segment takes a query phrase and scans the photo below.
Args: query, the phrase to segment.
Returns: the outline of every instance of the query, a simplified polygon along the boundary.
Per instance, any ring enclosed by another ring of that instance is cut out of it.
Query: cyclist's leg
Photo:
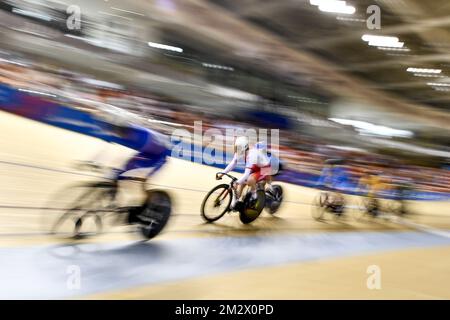
[[[267,189],[270,193],[275,194],[275,192],[272,185],[273,180],[273,176],[271,175],[269,175],[265,177],[265,181],[267,186]]]
[[[161,155],[157,160],[152,162],[152,170],[147,174],[147,178],[148,178],[155,173],[165,165],[167,161],[167,157],[165,155]]]
[[[375,215],[377,212],[377,202],[376,193],[373,188],[370,188],[367,193],[368,205],[367,210],[369,214]]]
[[[241,184],[243,185],[239,185],[236,190],[236,196],[234,200],[234,204],[238,201],[240,201],[244,187],[247,185],[245,184]]]
[[[234,196],[231,204],[231,208],[235,208],[237,203],[240,202],[243,195],[243,190],[245,186],[249,186],[253,193],[253,190],[256,190],[256,181],[254,175],[256,174],[252,173],[245,183],[240,185],[237,187],[235,197]]]
[[[234,209],[236,208],[236,204],[240,201],[242,194],[242,192],[246,184],[242,184],[237,186],[236,186],[234,191],[234,195],[232,199],[231,205],[230,205],[232,209]]]
[[[262,176],[260,171],[258,171],[251,174],[247,181],[247,184],[250,188],[252,195],[252,199],[255,199],[256,197],[257,184],[263,179],[266,178]]]

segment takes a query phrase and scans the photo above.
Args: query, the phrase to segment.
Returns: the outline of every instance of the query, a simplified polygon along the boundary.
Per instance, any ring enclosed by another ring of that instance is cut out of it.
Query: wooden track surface
[[[150,286],[139,286],[135,289],[121,290],[86,296],[100,298],[274,298],[449,298],[450,278],[450,264],[448,247],[426,249],[409,249],[396,252],[369,254],[317,262],[297,263],[221,274]],[[45,125],[6,113],[0,112],[1,131],[0,138],[0,248],[17,248],[41,245],[54,245],[60,241],[45,235],[47,219],[52,210],[46,210],[52,198],[59,190],[74,183],[97,180],[96,174],[75,169],[73,164],[81,160],[92,160],[99,151],[110,166],[120,166],[133,151],[119,146],[110,146],[98,140],[75,133]],[[201,239],[207,237],[228,238],[291,234],[300,235],[335,232],[341,233],[379,231],[397,233],[413,230],[423,232],[442,232],[444,237],[450,228],[449,202],[410,202],[414,212],[404,223],[396,220],[375,219],[354,220],[356,213],[350,210],[346,218],[338,221],[331,219],[321,222],[313,220],[310,213],[312,200],[318,194],[317,190],[282,183],[285,191],[285,202],[276,217],[265,213],[252,225],[241,225],[236,214],[227,215],[216,224],[204,224],[199,213],[200,204],[206,192],[218,183],[213,176],[218,169],[171,158],[165,168],[155,175],[148,188],[161,188],[169,191],[175,202],[174,215],[165,231],[156,241],[162,243],[180,238]],[[359,275],[360,269],[373,261],[385,265],[387,275],[386,290],[371,292],[361,286],[360,277],[366,277],[364,271]],[[105,234],[83,243],[106,243],[137,239],[121,227],[107,229]],[[131,204],[139,201],[140,185],[128,182],[122,185],[121,199],[124,204]],[[349,196],[347,200],[352,205],[358,204],[360,198]],[[232,285],[238,283],[238,288]]]

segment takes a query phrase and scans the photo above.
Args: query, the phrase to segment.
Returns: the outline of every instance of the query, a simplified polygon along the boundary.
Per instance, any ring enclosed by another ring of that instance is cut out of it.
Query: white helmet
[[[243,136],[239,136],[241,137],[236,138],[234,145],[234,152],[238,154],[239,156],[243,155],[245,151],[249,149],[249,145],[247,137]]]

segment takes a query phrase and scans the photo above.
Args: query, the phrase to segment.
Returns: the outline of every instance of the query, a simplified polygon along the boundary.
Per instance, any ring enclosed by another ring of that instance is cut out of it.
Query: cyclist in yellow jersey
[[[377,173],[370,173],[364,175],[359,179],[359,183],[360,189],[362,189],[366,190],[366,196],[371,197],[377,197],[381,191],[387,189],[388,183],[387,185],[386,180]]]
[[[368,170],[359,180],[358,186],[358,190],[364,192],[366,197],[368,198],[367,206],[367,210],[370,214],[374,215],[378,215],[379,203],[378,199],[382,191],[388,190],[390,185],[387,179],[381,175],[379,170]]]

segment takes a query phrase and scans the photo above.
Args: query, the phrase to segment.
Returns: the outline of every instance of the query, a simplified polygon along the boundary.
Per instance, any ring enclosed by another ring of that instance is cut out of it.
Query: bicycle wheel
[[[247,194],[244,200],[244,208],[239,211],[239,215],[240,219],[243,224],[247,224],[252,222],[258,218],[265,206],[265,194],[264,190],[256,190],[256,199],[251,201],[251,192],[247,193]]]
[[[231,204],[232,196],[229,185],[225,184],[220,184],[212,189],[205,197],[201,205],[201,215],[206,222],[213,222],[219,220],[229,209]]]
[[[43,216],[45,221],[45,227],[48,233],[60,237],[79,237],[93,235],[101,232],[102,226],[101,216],[107,211],[111,211],[110,207],[114,197],[115,184],[111,183],[89,183],[69,187],[62,190],[64,192],[58,192],[52,199],[49,206],[45,207],[46,212]]]
[[[363,221],[364,219],[367,215],[367,211],[368,203],[366,198],[364,197],[360,199],[357,199],[355,207],[353,211],[353,218],[357,221]]]
[[[148,240],[158,235],[164,228],[168,222],[171,215],[172,209],[172,203],[171,198],[167,192],[158,190],[149,190],[148,193],[146,202],[140,211],[136,216],[139,221],[139,230],[141,234],[144,238]]]
[[[314,198],[311,210],[312,217],[316,220],[322,220],[324,214],[326,210],[327,197],[328,197],[326,193],[321,192],[321,193]]]
[[[367,208],[367,212],[371,217],[375,217],[379,216],[380,212],[380,201],[376,198],[370,198],[368,199]]]
[[[386,207],[386,211],[389,213],[394,214],[399,216],[404,215],[407,213],[405,202],[404,200],[391,200],[387,203]]]

